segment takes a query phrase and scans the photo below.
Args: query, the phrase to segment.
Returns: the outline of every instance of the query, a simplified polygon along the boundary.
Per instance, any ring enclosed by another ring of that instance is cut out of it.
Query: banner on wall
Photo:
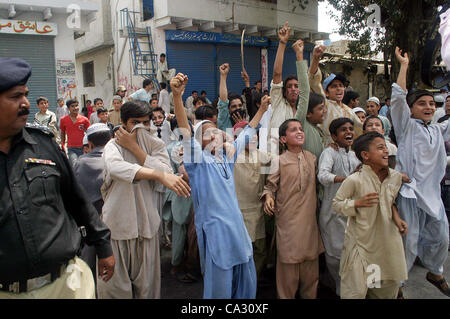
[[[0,19],[0,33],[18,34],[35,35],[39,35],[56,36],[58,32],[57,31],[57,24],[53,23],[44,22],[38,21],[16,20],[12,20]]]
[[[263,48],[262,50],[261,48],[261,67],[262,85],[262,89],[263,91],[267,89],[268,89],[268,53],[267,49]]]
[[[76,88],[76,83],[75,62],[72,60],[62,60],[58,59],[56,65],[57,89],[58,94],[58,98],[62,98],[65,100],[70,99],[75,97],[76,95],[74,91]]]

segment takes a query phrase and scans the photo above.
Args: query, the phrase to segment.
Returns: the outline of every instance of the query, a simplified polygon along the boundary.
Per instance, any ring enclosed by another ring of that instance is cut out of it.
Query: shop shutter
[[[16,57],[21,58],[28,62],[32,68],[32,75],[27,84],[29,89],[30,113],[28,122],[34,121],[34,114],[39,111],[36,104],[36,100],[38,96],[46,96],[49,100],[50,105],[49,110],[55,112],[57,104],[57,91],[55,58],[54,45],[54,37],[46,36],[18,35],[8,34],[0,34],[0,57]]]
[[[229,63],[231,68],[228,76],[227,83],[228,92],[233,92],[240,95],[245,86],[241,76],[241,50],[240,46],[232,45],[217,45],[217,70],[220,65],[224,63]],[[245,67],[250,79],[250,85],[253,86],[256,80],[261,80],[261,51],[260,47],[248,47],[244,46]],[[219,86],[220,75],[219,71],[217,71],[217,83]]]
[[[204,89],[207,93],[207,97],[213,102],[214,98],[218,95],[218,91],[216,90],[215,51],[215,46],[211,44],[189,43],[173,42],[167,41],[167,60],[169,69],[175,68],[177,73],[180,72],[189,76],[189,81],[183,96],[183,102],[189,96],[193,90],[197,90],[199,94]]]

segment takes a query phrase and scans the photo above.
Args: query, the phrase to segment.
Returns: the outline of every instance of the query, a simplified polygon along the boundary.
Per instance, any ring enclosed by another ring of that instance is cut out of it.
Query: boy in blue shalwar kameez
[[[449,235],[448,222],[443,203],[440,196],[440,183],[445,174],[445,170],[447,162],[444,142],[450,138],[450,127],[447,120],[439,124],[430,124],[435,110],[435,104],[432,94],[422,90],[407,93],[406,88],[406,77],[409,61],[407,53],[403,56],[398,46],[395,51],[397,59],[401,65],[397,81],[392,86],[391,109],[391,117],[398,145],[397,161],[396,170],[406,174],[412,179],[410,183],[403,184],[398,195],[397,202],[400,216],[409,226],[409,231],[404,240],[405,253],[408,270],[411,269],[417,255],[428,272],[425,278],[438,288],[441,292],[450,297],[450,289],[443,275],[443,266],[448,256]]]
[[[184,159],[185,168],[189,176],[192,192],[201,265],[204,278],[204,298],[244,298],[248,299],[256,297],[256,273],[253,258],[252,244],[244,223],[239,207],[234,186],[233,169],[237,156],[245,147],[256,132],[257,126],[269,103],[262,105],[250,123],[233,143],[231,136],[227,136],[224,132],[216,128],[215,124],[209,121],[202,121],[196,125],[193,137],[191,133],[181,97],[188,80],[187,76],[180,73],[170,81],[174,99],[175,113],[180,131],[183,135]],[[230,67],[226,63],[220,67],[220,73],[228,73]]]

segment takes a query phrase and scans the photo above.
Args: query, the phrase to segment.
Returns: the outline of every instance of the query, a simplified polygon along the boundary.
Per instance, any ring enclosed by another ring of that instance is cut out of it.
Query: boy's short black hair
[[[162,54],[161,52],[160,57],[166,57],[166,56],[163,52]]]
[[[78,100],[74,99],[70,99],[66,101],[66,106],[69,107],[73,104],[77,103],[78,104],[79,104]]]
[[[191,92],[191,95],[195,93],[199,94],[198,93],[198,91],[194,90]]]
[[[345,92],[342,102],[347,105],[351,100],[355,100],[355,99],[359,98],[360,94],[354,91],[349,90]]]
[[[286,132],[288,128],[290,122],[297,122],[301,124],[302,123],[298,120],[294,118],[284,121],[280,126],[279,129],[279,137],[286,136]]]
[[[151,112],[151,118],[153,118],[153,114],[157,112],[161,112],[164,117],[165,115],[165,111],[160,107],[156,107],[152,109]]]
[[[195,118],[198,120],[204,120],[208,118],[213,118],[215,114],[216,116],[217,114],[217,110],[211,105],[207,104],[202,106],[201,106],[195,110],[194,115],[195,113]]]
[[[36,101],[37,106],[41,101],[43,101],[48,102],[48,98],[47,98],[43,96],[39,96]]]
[[[151,111],[149,104],[147,102],[141,101],[137,100],[139,101],[130,101],[123,104],[120,110],[120,114],[121,120],[125,123],[127,123],[128,119],[131,118],[138,118],[148,116],[150,117]]]
[[[105,108],[101,107],[99,109],[98,108],[96,112],[98,116],[99,115],[102,113],[107,113],[108,112]]]
[[[65,101],[64,100],[63,98],[59,98],[58,97],[57,102],[61,101]]]
[[[366,129],[367,123],[370,119],[377,119],[381,122],[383,130],[384,128],[385,130],[384,125],[384,124],[380,117],[376,116],[370,116],[368,117],[367,117],[363,125],[363,131],[367,130]]]
[[[165,82],[161,82],[160,85],[161,89],[166,89],[167,88],[167,84]]]
[[[204,90],[202,90],[200,94],[201,95],[205,94],[206,96],[207,92]]]
[[[108,129],[108,131],[102,131],[90,134],[87,138],[88,140],[89,141],[94,144],[94,147],[101,147],[106,145],[111,138],[111,133]]]
[[[228,95],[228,99],[230,104],[231,102],[231,101],[235,99],[239,99],[243,105],[243,101],[242,96],[236,93],[232,92],[231,91]]]
[[[359,136],[353,143],[352,147],[357,157],[362,163],[364,162],[362,157],[361,154],[363,151],[369,151],[369,149],[370,145],[375,138],[380,138],[384,139],[384,136],[377,132],[369,132]]]
[[[291,76],[286,77],[283,82],[283,86],[282,91],[283,97],[286,98],[286,96],[287,86],[286,86],[288,81],[295,80],[299,81],[298,80],[297,76],[293,75],[289,75]]]
[[[307,113],[313,113],[315,107],[325,101],[325,99],[322,95],[311,92],[309,96],[309,100]]]
[[[354,126],[354,122],[349,118],[345,117],[342,117],[335,119],[330,123],[329,127],[329,131],[331,135],[337,135],[337,131],[339,128],[347,123],[349,123],[353,126]]]
[[[143,85],[142,87],[144,88],[149,85],[152,84],[152,80],[150,79],[146,79],[144,80],[143,81]]]
[[[98,101],[99,101],[103,102],[102,98],[95,98],[93,102],[94,104],[95,106]]]
[[[193,103],[194,107],[199,101],[203,101],[204,105],[205,104],[207,103],[205,98],[201,96],[196,97],[198,98],[194,98]]]

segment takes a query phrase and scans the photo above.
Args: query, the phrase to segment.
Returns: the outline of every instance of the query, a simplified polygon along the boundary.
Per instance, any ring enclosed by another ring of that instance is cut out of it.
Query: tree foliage
[[[391,81],[395,81],[399,66],[395,58],[395,46],[399,46],[404,51],[408,52],[410,59],[410,66],[408,76],[408,87],[415,86],[423,87],[420,75],[420,70],[426,38],[438,17],[437,6],[445,4],[447,0],[318,0],[322,2],[327,1],[340,15],[330,12],[340,26],[338,32],[357,41],[352,41],[348,49],[353,58],[368,57],[383,51],[386,67],[389,61],[393,61],[391,72],[385,74]],[[368,27],[368,19],[372,12],[366,12],[366,7],[372,4],[377,4],[381,10],[381,24],[383,30]],[[389,68],[385,67],[386,72]]]

